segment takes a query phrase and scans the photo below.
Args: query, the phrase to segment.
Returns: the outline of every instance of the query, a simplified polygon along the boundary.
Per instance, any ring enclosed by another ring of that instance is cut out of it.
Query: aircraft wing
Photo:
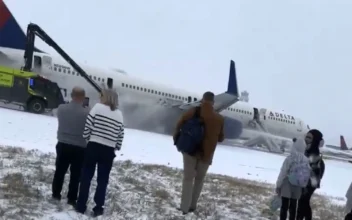
[[[230,64],[230,68],[228,86],[227,91],[223,93],[216,95],[215,98],[214,109],[218,112],[219,112],[227,108],[232,105],[238,101],[239,101],[239,96],[235,66],[235,62],[231,60]],[[187,110],[193,107],[199,106],[201,101],[201,100],[193,102],[192,102],[175,105],[172,107],[177,107],[183,110]]]

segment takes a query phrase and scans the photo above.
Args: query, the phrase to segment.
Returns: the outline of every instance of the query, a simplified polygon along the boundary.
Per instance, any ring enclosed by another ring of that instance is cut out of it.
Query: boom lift
[[[31,71],[34,52],[34,48],[35,36],[37,36],[50,46],[54,48],[76,71],[87,81],[96,89],[99,94],[102,90],[100,86],[92,79],[89,76],[67,53],[41,28],[36,24],[30,23],[27,28],[27,39],[25,51],[24,55],[25,63],[25,64],[22,68],[22,70],[27,71]],[[112,89],[112,81],[111,81],[109,82],[108,83],[108,87]]]

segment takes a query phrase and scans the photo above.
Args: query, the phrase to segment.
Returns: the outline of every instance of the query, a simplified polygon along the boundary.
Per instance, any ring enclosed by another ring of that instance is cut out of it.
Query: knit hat
[[[315,129],[311,129],[308,133],[311,133],[313,136],[313,140],[317,140],[318,141],[322,140],[323,136],[323,135],[319,130]]]
[[[323,139],[323,135],[319,130],[315,129],[311,129],[308,133],[311,133],[313,137],[313,138],[311,146],[316,147],[322,147],[321,145],[325,144],[324,143]]]

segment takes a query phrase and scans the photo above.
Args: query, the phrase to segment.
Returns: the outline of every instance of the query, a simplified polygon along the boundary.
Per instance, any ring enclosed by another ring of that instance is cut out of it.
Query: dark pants
[[[57,155],[56,160],[56,168],[53,180],[52,187],[52,195],[56,198],[61,199],[61,193],[64,181],[65,175],[70,166],[70,177],[68,194],[67,196],[68,200],[76,201],[77,199],[78,189],[82,166],[84,158],[85,148],[58,142],[56,146],[56,151]]]
[[[298,202],[297,216],[297,220],[304,220],[302,219],[308,220],[312,220],[312,210],[310,205],[310,201],[313,194],[316,188],[312,188],[311,186],[307,186],[309,187],[305,188],[301,197]]]
[[[295,220],[296,218],[297,200],[295,199],[293,199],[282,197],[282,204],[280,210],[280,220],[286,220],[287,218],[287,213],[289,210],[289,220]]]
[[[115,157],[115,153],[114,148],[92,142],[89,142],[87,146],[85,158],[83,167],[82,172],[79,196],[77,203],[76,209],[80,212],[85,212],[86,208],[87,208],[86,204],[88,200],[91,181],[94,175],[95,171],[96,165],[98,166],[97,181],[97,186],[94,198],[96,205],[93,209],[93,211],[98,212],[102,212],[105,201],[107,187],[109,180],[109,176],[113,163]]]

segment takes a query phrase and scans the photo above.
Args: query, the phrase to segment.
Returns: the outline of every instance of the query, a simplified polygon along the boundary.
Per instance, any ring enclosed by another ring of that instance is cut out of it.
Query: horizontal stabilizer
[[[26,39],[26,35],[25,34],[14,17],[5,4],[3,0],[0,0],[0,47],[10,48],[14,49],[25,50]],[[35,47],[35,52],[40,52],[44,53],[44,52],[36,48]]]

